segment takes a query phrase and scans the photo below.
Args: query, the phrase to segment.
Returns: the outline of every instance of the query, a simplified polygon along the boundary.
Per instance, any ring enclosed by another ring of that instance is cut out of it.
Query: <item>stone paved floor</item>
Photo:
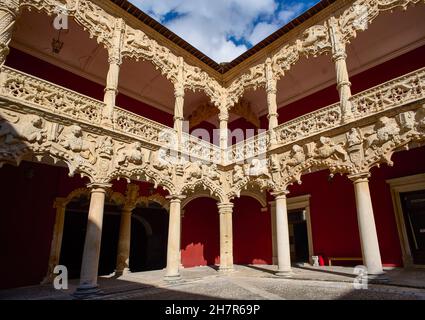
[[[412,299],[425,300],[425,269],[411,270],[396,270],[386,271],[390,281],[385,284],[369,284],[367,290],[355,290],[353,283],[354,277],[353,268],[341,267],[320,267],[302,266],[294,267],[292,277],[288,279],[281,279],[274,275],[275,266],[252,265],[254,266],[235,266],[235,272],[223,274],[210,267],[201,267],[182,270],[183,280],[178,283],[170,284],[163,281],[164,270],[137,273],[133,273],[119,278],[109,277],[100,277],[99,282],[104,294],[91,298],[96,299],[119,300],[125,299],[132,300],[152,300],[156,299],[167,300],[194,299],[198,300],[221,299],[266,299],[275,300],[298,299]],[[49,299],[72,299],[71,293],[76,289],[77,281],[70,281],[69,291],[55,291],[51,285],[36,286],[0,291],[0,299],[28,299],[32,300]]]

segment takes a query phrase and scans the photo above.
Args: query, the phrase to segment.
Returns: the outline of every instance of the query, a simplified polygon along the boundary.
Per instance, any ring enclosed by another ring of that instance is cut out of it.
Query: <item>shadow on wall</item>
[[[181,241],[182,257],[182,263],[184,267],[189,267],[219,264],[219,218],[216,200],[209,198],[199,198],[190,202],[184,209],[184,215],[182,219],[182,237]]]

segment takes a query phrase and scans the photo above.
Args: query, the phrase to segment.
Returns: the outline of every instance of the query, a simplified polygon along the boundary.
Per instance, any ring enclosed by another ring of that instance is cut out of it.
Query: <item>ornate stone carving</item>
[[[12,115],[10,119],[2,119],[0,114],[0,138],[4,138],[3,143],[10,145],[25,142],[42,144],[46,140],[47,136],[47,131],[44,126],[45,126],[44,120],[40,116],[34,115],[24,115],[20,116]]]
[[[331,44],[329,36],[329,32],[327,27],[323,25],[316,25],[311,27],[304,31],[302,41],[301,39],[302,47],[302,52],[307,56],[311,55],[315,57],[315,56],[331,51]]]
[[[58,138],[58,142],[55,146],[57,149],[62,151],[64,149],[72,152],[79,155],[90,162],[90,164],[95,164],[97,160],[97,155],[95,149],[95,143],[92,141],[90,141],[83,136],[83,131],[81,127],[77,125],[72,125],[72,126],[64,128],[62,132]]]
[[[19,11],[19,0],[1,0],[0,3],[0,67],[3,65],[9,52],[9,45],[11,41],[13,30],[15,25],[16,17]]]
[[[130,164],[138,165],[142,165],[145,159],[144,158],[143,152],[142,150],[142,146],[140,142],[135,142],[121,150],[120,150],[117,157],[117,161],[118,165],[121,165],[126,167]]]
[[[315,149],[313,149],[312,153],[315,157],[323,159],[331,158],[332,157],[336,159],[342,159],[343,161],[347,161],[348,159],[348,155],[344,148],[343,144],[338,144],[332,141],[332,139],[328,137],[320,137],[318,147],[317,145]]]

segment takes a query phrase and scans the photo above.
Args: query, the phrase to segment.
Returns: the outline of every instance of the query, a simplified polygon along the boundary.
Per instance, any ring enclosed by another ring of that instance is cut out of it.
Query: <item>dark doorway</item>
[[[133,272],[153,270],[159,270],[166,267],[166,263],[168,236],[168,212],[162,207],[155,203],[150,203],[149,207],[136,208],[133,212],[131,248],[130,261],[130,270]]]
[[[414,264],[425,264],[425,190],[424,190],[400,194],[406,230]]]
[[[289,212],[288,213],[288,219],[290,240],[291,256],[291,260],[297,263],[305,263],[309,261],[309,247],[308,240],[307,223],[304,210],[294,210]]]

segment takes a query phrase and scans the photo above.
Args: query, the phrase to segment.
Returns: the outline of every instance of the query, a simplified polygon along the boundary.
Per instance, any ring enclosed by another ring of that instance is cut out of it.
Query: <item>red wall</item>
[[[254,198],[243,196],[234,200],[233,223],[233,251],[235,264],[272,264],[272,248],[271,225],[271,218],[269,212],[261,212],[261,204]]]
[[[105,85],[100,85],[96,83],[34,57],[11,47],[11,51],[6,60],[6,65],[16,69],[75,91],[103,102]],[[145,117],[164,124],[168,126],[173,126],[173,116],[170,114],[157,109],[151,106],[122,94],[118,94],[116,104],[120,107]]]
[[[289,197],[310,194],[312,234],[315,254],[322,255],[326,258],[332,256],[361,256],[361,251],[357,221],[353,182],[344,176],[337,175],[332,179],[328,179],[329,171],[321,171],[303,176],[301,185],[294,185],[289,188],[290,192]],[[382,259],[385,266],[402,266],[402,261],[400,243],[398,236],[390,190],[385,180],[389,179],[421,173],[425,173],[425,147],[396,153],[393,158],[395,163],[394,167],[385,166],[373,169],[370,181],[370,187]]]
[[[219,218],[216,200],[209,198],[198,198],[188,203],[184,210],[184,216],[182,219],[181,254],[182,263],[184,267],[190,267],[219,264],[220,249],[219,230]]]

